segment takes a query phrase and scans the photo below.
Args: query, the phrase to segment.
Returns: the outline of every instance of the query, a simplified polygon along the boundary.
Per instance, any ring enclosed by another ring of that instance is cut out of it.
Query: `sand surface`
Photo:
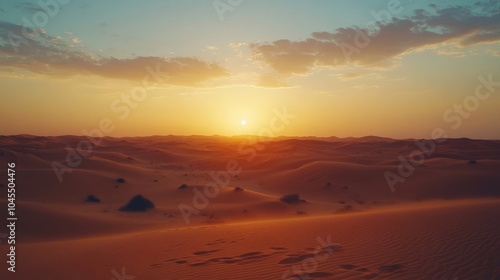
[[[257,142],[253,137],[160,136],[131,138],[106,138],[80,158],[65,160],[85,138],[74,136],[44,137],[22,135],[18,136],[0,136],[1,195],[0,200],[1,220],[6,221],[7,197],[7,162],[16,162],[16,274],[6,270],[7,239],[0,239],[1,279],[128,279],[465,279],[500,279],[500,141],[450,139],[435,145],[435,150],[422,158],[411,174],[390,188],[384,176],[387,172],[400,175],[401,156],[405,158],[423,153],[415,140],[397,140],[375,137],[353,138],[280,138]],[[154,203],[155,208],[142,212],[124,212],[118,210],[138,193]],[[72,170],[63,174],[60,182],[52,166],[55,160]],[[288,194],[299,194],[301,202],[285,203],[279,199]],[[90,193],[101,200],[98,204],[84,201]],[[193,211],[189,217],[183,216],[179,207]]]

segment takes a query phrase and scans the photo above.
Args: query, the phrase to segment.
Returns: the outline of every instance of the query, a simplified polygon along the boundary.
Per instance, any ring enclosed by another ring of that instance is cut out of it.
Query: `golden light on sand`
[[[0,221],[0,280],[47,279],[163,280],[168,279],[240,280],[297,279],[446,279],[451,280],[500,279],[500,223],[496,221],[500,213],[500,66],[500,0],[418,1],[405,0],[339,1],[269,1],[215,0],[121,1],[119,6],[111,3],[77,5],[59,0],[0,1],[0,23]]]

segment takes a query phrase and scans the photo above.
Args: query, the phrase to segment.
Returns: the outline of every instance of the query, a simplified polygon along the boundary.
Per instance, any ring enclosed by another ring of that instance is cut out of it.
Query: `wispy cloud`
[[[21,9],[31,13],[42,12],[46,13],[44,12],[46,11],[42,9],[40,5],[36,5],[32,3],[25,1],[23,2],[19,2],[14,5],[15,8]]]
[[[76,37],[69,43],[58,37],[51,36],[42,31],[42,32],[28,34],[24,31],[22,26],[4,22],[0,22],[0,65],[23,69],[36,73],[54,76],[60,76],[64,77],[82,75],[94,75],[109,78],[132,80],[140,80],[147,74],[146,66],[159,71],[165,84],[188,86],[194,86],[211,79],[227,76],[226,70],[215,63],[208,63],[197,58],[185,57],[177,57],[167,58],[150,56],[125,59],[95,56],[85,51],[79,50],[70,43],[81,43]],[[12,43],[17,46],[13,47]]]
[[[500,57],[500,50],[490,50],[488,53],[493,56],[498,57]]]
[[[254,59],[268,65],[278,73],[290,75],[306,73],[317,67],[339,67],[347,65],[354,65],[364,67],[385,67],[393,65],[401,55],[441,44],[453,44],[463,47],[478,44],[500,42],[500,1],[477,2],[472,6],[455,6],[444,8],[435,7],[430,10],[416,10],[412,15],[405,18],[393,18],[389,21],[379,22],[374,26],[366,28],[352,27],[340,28],[332,32],[318,32],[312,33],[310,38],[300,41],[294,41],[283,39],[268,43],[250,44]],[[356,48],[356,40],[367,40],[368,37],[368,43],[364,43],[363,48]]]
[[[346,73],[341,73],[336,75],[340,80],[344,81],[357,79],[362,78],[379,79],[383,78],[383,76],[379,74],[374,73],[358,72],[344,72]]]
[[[366,90],[374,90],[379,88],[381,86],[375,85],[355,85],[357,86],[352,86],[353,89]]]

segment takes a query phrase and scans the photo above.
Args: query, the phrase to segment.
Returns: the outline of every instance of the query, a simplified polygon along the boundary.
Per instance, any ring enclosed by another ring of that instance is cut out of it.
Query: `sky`
[[[431,138],[436,136],[500,139],[500,1],[490,0],[461,1],[393,0],[157,0],[145,1],[117,0],[97,1],[61,0],[21,1],[0,1],[0,135],[26,134],[41,135],[80,135],[98,133],[108,136],[193,135],[338,136],[342,137],[375,135],[394,138]]]

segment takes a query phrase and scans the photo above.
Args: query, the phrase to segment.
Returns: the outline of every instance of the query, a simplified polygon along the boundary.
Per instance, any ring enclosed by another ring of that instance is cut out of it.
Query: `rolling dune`
[[[250,137],[161,136],[130,138],[105,138],[64,175],[61,183],[51,166],[55,160],[63,164],[69,151],[85,138],[76,136],[42,137],[20,135],[0,137],[0,163],[4,174],[8,162],[16,162],[17,256],[17,273],[8,275],[6,269],[0,272],[2,279],[118,279],[125,274],[139,279],[444,279],[500,279],[500,224],[496,221],[500,208],[500,141],[449,139],[440,145],[392,192],[383,176],[386,171],[398,172],[399,156],[407,157],[416,147],[416,140],[398,140],[376,137],[354,138],[285,138],[267,139],[256,146],[245,145]],[[118,210],[138,193],[151,200],[155,208],[144,212],[125,212]],[[6,184],[1,184],[0,208],[7,209]],[[192,210],[187,220],[180,210],[180,204]],[[90,193],[99,199],[98,203],[84,201]],[[286,194],[300,195],[294,200],[280,200]],[[2,253],[8,250],[5,242],[1,242]]]

